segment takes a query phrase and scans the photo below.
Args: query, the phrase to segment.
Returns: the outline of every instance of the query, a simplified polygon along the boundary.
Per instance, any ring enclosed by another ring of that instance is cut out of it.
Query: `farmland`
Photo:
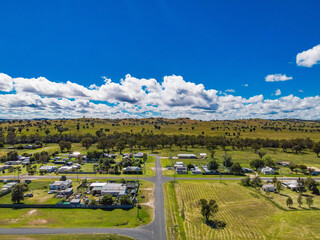
[[[320,216],[318,210],[298,211],[283,211],[251,189],[240,186],[237,182],[223,181],[222,183],[211,181],[177,181],[175,185],[171,182],[165,183],[165,195],[167,230],[168,239],[314,239],[318,237],[318,223]],[[210,199],[215,199],[219,206],[219,211],[214,217],[215,219],[226,223],[226,227],[222,229],[214,229],[205,224],[198,203],[201,198]],[[181,216],[181,212],[184,207],[185,220]]]

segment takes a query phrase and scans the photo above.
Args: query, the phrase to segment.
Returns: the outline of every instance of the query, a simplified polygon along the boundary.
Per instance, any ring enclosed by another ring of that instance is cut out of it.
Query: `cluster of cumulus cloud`
[[[118,83],[104,77],[104,82],[101,86],[93,85],[88,87],[69,81],[65,83],[50,81],[44,77],[32,78],[12,77],[0,72],[0,118],[74,118],[78,117],[123,118],[155,117],[159,116],[168,118],[187,117],[204,120],[217,119],[264,118],[276,119],[284,118],[319,119],[320,115],[320,96],[300,98],[292,95],[281,97],[281,89],[276,90],[275,95],[278,99],[265,99],[263,95],[258,95],[247,98],[236,96],[233,89],[227,90],[223,93],[214,89],[206,89],[204,85],[186,81],[180,76],[165,76],[161,82],[153,78],[149,79],[140,79],[127,75]],[[310,49],[298,54],[296,60],[297,66],[311,67],[316,64],[320,63],[320,44]],[[292,77],[288,77],[284,74],[272,74],[265,78],[265,82],[275,82],[292,80]],[[242,86],[248,87],[248,83]]]
[[[87,87],[72,82],[60,83],[51,81],[43,77],[35,78],[13,78],[1,72],[0,81],[1,100],[0,105],[0,118],[34,118],[38,117],[53,118],[93,117],[110,118],[130,118],[158,116],[171,118],[182,117],[187,117],[204,120],[217,119],[262,118],[301,118],[310,119],[319,118],[320,96],[301,98],[291,95],[272,100],[264,99],[263,95],[257,95],[249,98],[245,98],[227,93],[219,94],[217,90],[211,89],[205,89],[204,85],[185,81],[181,76],[164,76],[162,83],[154,79],[139,79],[128,75],[118,83],[114,82],[107,78],[101,86],[94,85]]]

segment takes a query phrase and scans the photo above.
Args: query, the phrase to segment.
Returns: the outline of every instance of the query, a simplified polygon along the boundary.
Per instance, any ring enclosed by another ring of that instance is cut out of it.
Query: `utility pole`
[[[139,200],[137,200],[137,218],[140,219],[139,216]]]

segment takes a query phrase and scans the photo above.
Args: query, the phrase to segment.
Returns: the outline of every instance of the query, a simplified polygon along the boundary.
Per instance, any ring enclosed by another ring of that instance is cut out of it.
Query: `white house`
[[[4,192],[11,191],[13,187],[18,183],[16,182],[11,182],[7,183],[7,184],[2,186],[1,191],[2,192]]]
[[[41,166],[39,169],[40,172],[52,173],[53,172],[56,170],[56,166]]]
[[[123,173],[126,174],[140,174],[142,173],[142,169],[140,167],[136,166],[129,166],[125,168],[123,168]]]
[[[186,167],[183,165],[178,165],[176,168],[176,172],[179,174],[187,174],[187,167]]]
[[[271,192],[275,192],[276,190],[275,186],[272,184],[265,184],[262,186],[262,190],[268,192],[266,191]]]
[[[200,168],[196,166],[194,168],[190,169],[191,173],[194,174],[202,174],[202,172]]]
[[[127,189],[127,188],[126,184],[118,183],[107,183],[102,187],[101,194],[102,196],[108,194],[112,195],[113,196],[121,196],[125,194]]]
[[[68,172],[72,171],[73,167],[71,166],[63,166],[59,168],[58,171],[59,173],[64,172]]]
[[[181,159],[197,159],[197,156],[194,154],[178,154],[178,158]]]
[[[266,167],[261,169],[261,173],[266,174],[271,174],[271,175],[275,174],[275,173],[274,169],[271,168],[267,166]]]
[[[76,158],[80,156],[82,154],[79,152],[74,152],[71,154],[69,154],[69,158]]]
[[[200,158],[204,158],[203,159],[207,157],[207,154],[205,153],[201,153],[199,154]]]
[[[65,181],[56,181],[53,183],[49,185],[49,189],[52,190],[64,190],[71,187],[72,185],[72,180],[68,179]]]

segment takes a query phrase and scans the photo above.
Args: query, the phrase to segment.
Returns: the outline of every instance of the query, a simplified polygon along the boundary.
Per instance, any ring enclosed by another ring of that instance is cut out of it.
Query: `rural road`
[[[162,174],[162,170],[159,157],[155,155],[156,159],[156,167],[155,169],[156,173],[155,177],[141,177],[140,179],[147,180],[155,184],[155,189],[154,193],[155,197],[154,206],[154,218],[152,222],[144,226],[136,228],[0,228],[0,235],[3,234],[85,234],[106,233],[126,235],[134,238],[138,240],[148,240],[152,239],[157,240],[166,240],[167,238],[165,217],[164,204],[163,184],[168,181],[173,180],[173,178],[164,176]],[[176,180],[220,180],[220,177],[206,178],[178,178],[177,176]],[[21,179],[35,179],[48,178],[48,176],[41,176],[23,177],[22,175]],[[242,178],[222,178],[222,180],[239,180]],[[298,178],[283,177],[282,180],[287,180],[296,179]],[[0,179],[13,178],[13,176],[1,176]],[[267,180],[272,178],[265,177],[261,180]],[[49,176],[49,178],[56,178],[60,176]],[[76,176],[68,176],[68,178],[76,178]],[[110,177],[99,177],[100,178],[112,178]],[[316,180],[320,180],[320,178],[313,178]],[[121,177],[113,177],[116,178],[123,178]]]
[[[3,234],[53,234],[92,233],[109,233],[125,235],[132,237],[138,240],[148,240],[152,239],[159,240],[166,240],[167,238],[165,222],[164,204],[163,183],[172,179],[162,175],[162,170],[160,162],[160,158],[156,155],[156,176],[147,178],[140,178],[153,182],[155,185],[155,190],[154,194],[155,196],[154,207],[155,211],[154,214],[154,218],[152,222],[144,226],[136,228],[31,228],[0,228],[0,235]],[[43,178],[41,177],[32,177],[32,179]],[[10,178],[8,177],[1,177],[4,178]]]

